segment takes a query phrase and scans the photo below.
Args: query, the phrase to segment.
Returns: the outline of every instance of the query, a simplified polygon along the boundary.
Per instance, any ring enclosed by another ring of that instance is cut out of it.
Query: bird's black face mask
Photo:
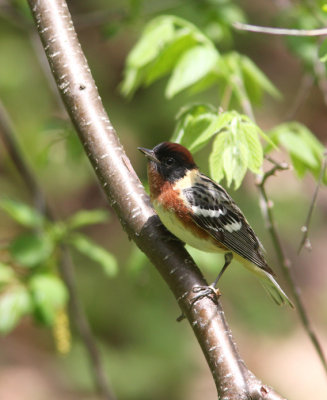
[[[189,151],[183,148],[181,152],[180,145],[172,143],[165,142],[156,146],[153,150],[153,154],[157,161],[152,161],[155,162],[158,173],[166,180],[173,182],[179,179],[184,177],[189,170],[196,168],[194,161]]]

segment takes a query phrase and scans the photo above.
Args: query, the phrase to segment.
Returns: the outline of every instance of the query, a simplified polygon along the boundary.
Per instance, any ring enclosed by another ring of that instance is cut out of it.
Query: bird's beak
[[[153,150],[140,147],[138,147],[138,150],[144,154],[147,159],[148,157],[148,159],[158,163],[159,161],[155,155]]]

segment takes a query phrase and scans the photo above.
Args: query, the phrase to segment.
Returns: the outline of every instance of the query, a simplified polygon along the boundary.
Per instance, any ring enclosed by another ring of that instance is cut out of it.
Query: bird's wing
[[[207,177],[201,174],[198,179],[192,187],[184,189],[183,194],[193,212],[191,215],[194,222],[230,250],[238,254],[271,274],[274,272],[268,267],[264,257],[264,249],[262,245],[241,211],[223,188]]]

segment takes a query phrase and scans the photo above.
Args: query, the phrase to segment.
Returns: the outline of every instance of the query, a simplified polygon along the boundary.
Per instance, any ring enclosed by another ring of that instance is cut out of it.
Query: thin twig
[[[315,74],[316,72],[318,86],[322,94],[325,106],[327,106],[327,87],[326,70],[325,63],[323,63],[317,58],[314,64],[314,68]]]
[[[305,222],[306,223],[302,226],[301,231],[303,232],[303,236],[299,246],[298,253],[299,254],[304,246],[306,248],[310,250],[312,249],[311,243],[309,237],[309,228],[313,212],[316,202],[319,190],[324,177],[325,176],[327,160],[327,150],[324,151],[321,168],[319,176],[313,196],[311,202],[308,213]]]
[[[327,362],[321,345],[312,327],[301,299],[300,291],[295,284],[291,272],[291,261],[286,256],[282,246],[282,243],[277,230],[272,209],[272,203],[269,199],[266,192],[265,185],[267,178],[273,175],[272,171],[281,170],[286,169],[281,166],[279,169],[276,164],[273,168],[265,173],[258,185],[260,196],[260,206],[268,228],[277,256],[278,260],[291,292],[299,315],[302,323],[321,361],[321,362],[327,374]]]
[[[104,399],[111,400],[115,398],[109,385],[101,357],[91,328],[77,292],[74,274],[74,267],[68,247],[63,244],[61,250],[59,266],[61,275],[69,292],[69,299],[70,315],[76,326],[80,336],[86,348],[94,376],[97,388]],[[0,132],[7,147],[8,152],[10,156],[34,200],[35,206],[41,213],[46,215],[49,220],[55,221],[55,217],[53,212],[47,203],[44,193],[35,176],[20,150],[14,134],[11,122],[5,109],[0,101]],[[38,36],[33,27],[22,15],[15,13],[14,8],[9,8],[12,12],[11,17],[15,20],[18,27],[27,30],[36,56],[54,96],[62,112],[66,112],[59,94]]]
[[[14,164],[22,179],[33,199],[34,206],[43,214],[49,217],[50,212],[45,201],[45,196],[32,171],[22,154],[16,138],[13,133],[14,132],[10,118],[0,99],[0,135],[5,145],[10,158]]]
[[[61,249],[61,256],[60,271],[70,294],[70,300],[69,304],[70,308],[70,312],[87,351],[92,367],[92,372],[93,372],[98,390],[103,399],[108,400],[115,400],[115,396],[109,384],[102,358],[95,339],[90,325],[78,295],[77,294],[75,275],[75,270],[68,246],[62,244]]]
[[[308,98],[312,88],[314,84],[314,80],[313,76],[307,73],[303,75],[301,80],[296,95],[295,93],[295,98],[285,116],[283,119],[287,121],[292,120],[295,116],[300,108],[307,99]]]
[[[288,170],[290,168],[289,165],[290,164],[285,163],[287,162],[279,163],[271,158],[271,157],[266,156],[265,158],[275,166],[273,167],[265,173],[262,177],[260,176],[258,176],[257,184],[260,185],[264,185],[267,179],[272,176],[278,171]]]
[[[314,80],[312,75],[306,74],[303,79],[296,97],[295,102],[285,119],[290,120],[297,110],[299,106],[305,99],[309,93],[310,87],[314,85]],[[322,93],[324,102],[327,107],[327,84],[325,64],[319,60],[318,54],[316,54],[313,66],[317,79],[318,86]],[[305,6],[309,9],[311,13],[323,26],[326,22],[322,15],[318,12],[317,8],[319,7],[316,3],[311,0],[304,0]],[[317,46],[322,43],[324,39],[323,34],[317,42]],[[279,3],[277,2],[281,12],[284,12],[284,7],[281,7]],[[305,86],[308,85],[307,92]],[[310,85],[310,80],[311,78],[312,84]],[[307,83],[304,81],[307,80]],[[303,87],[303,91],[301,90]]]
[[[221,102],[220,106],[220,110],[224,111],[228,110],[228,109],[232,95],[232,86],[228,84],[225,88],[223,93]]]
[[[194,296],[193,287],[207,284],[199,270],[186,251],[183,245],[164,229],[153,209],[150,205],[149,200],[121,144],[104,108],[75,31],[67,5],[64,0],[29,0],[31,10],[56,81],[65,105],[93,167],[111,204],[128,235],[150,259],[167,283],[177,299],[182,310],[188,319],[206,358],[216,384],[218,395],[226,400],[248,399],[262,399],[264,394],[265,400],[282,399],[276,392],[261,383],[247,368],[241,359],[226,320],[219,300],[215,303],[208,298],[201,299],[190,308]]]
[[[62,278],[68,290],[69,296],[70,315],[75,324],[87,351],[97,387],[104,400],[114,400],[115,398],[108,384],[103,364],[90,326],[77,292],[74,275],[74,266],[70,256],[68,247],[62,244],[59,265]],[[45,195],[34,173],[27,163],[16,139],[9,116],[1,102],[0,103],[0,135],[7,149],[9,155],[21,177],[27,189],[34,200],[35,207],[51,221],[57,220],[47,201]]]
[[[309,30],[295,29],[280,28],[270,27],[266,27],[254,25],[247,24],[239,22],[234,22],[233,27],[238,30],[260,33],[273,35],[296,36],[323,36],[327,35],[327,28],[322,28]]]
[[[313,330],[300,296],[300,290],[296,285],[290,271],[291,265],[291,261],[286,256],[282,246],[276,226],[272,210],[272,202],[268,197],[265,188],[265,184],[268,178],[274,175],[276,171],[289,169],[285,163],[280,164],[270,158],[267,159],[275,165],[262,176],[258,176],[257,184],[260,194],[260,206],[264,218],[267,224],[268,230],[271,236],[272,240],[278,259],[280,266],[285,277],[292,292],[300,319],[312,343],[318,354],[318,355],[327,374],[327,362],[322,348],[316,335]],[[249,117],[253,119],[253,114],[250,102],[248,100],[249,105],[243,107],[244,111]],[[247,113],[250,106],[251,113]]]
[[[242,79],[237,76],[232,80],[232,84],[236,86],[240,90],[236,91],[236,95],[239,97],[239,101],[242,108],[243,108],[244,112],[248,117],[254,121],[255,121],[255,116],[253,110],[252,105],[249,99]]]

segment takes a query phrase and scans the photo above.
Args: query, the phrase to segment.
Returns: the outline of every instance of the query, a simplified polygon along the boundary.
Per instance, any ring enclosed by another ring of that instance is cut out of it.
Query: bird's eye
[[[175,161],[172,157],[168,157],[166,160],[166,165],[169,166],[173,165]]]

